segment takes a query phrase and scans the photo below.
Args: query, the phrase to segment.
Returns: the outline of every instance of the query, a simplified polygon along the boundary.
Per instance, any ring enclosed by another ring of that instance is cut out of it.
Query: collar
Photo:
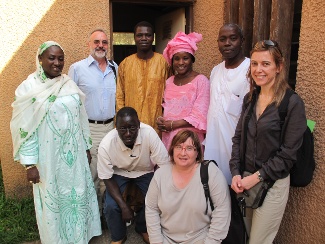
[[[90,55],[87,57],[87,62],[89,67],[92,63],[94,63],[98,65],[98,61],[93,58],[94,57]],[[109,65],[109,63],[106,56],[105,58],[107,65],[108,67]]]

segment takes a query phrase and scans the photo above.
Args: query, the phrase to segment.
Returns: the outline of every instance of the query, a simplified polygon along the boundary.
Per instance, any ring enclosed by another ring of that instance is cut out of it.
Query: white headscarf
[[[45,50],[52,46],[58,46],[63,50],[59,44],[53,41],[47,41],[39,46],[36,56],[36,71],[28,76],[28,78],[19,85],[15,92],[15,100],[12,104],[13,109],[13,113],[10,125],[13,143],[13,154],[15,160],[19,160],[19,150],[23,143],[29,139],[36,131],[42,122],[53,103],[58,96],[63,96],[75,94],[79,94],[80,98],[84,103],[84,95],[74,82],[68,76],[63,74],[52,79],[47,77],[38,58]]]

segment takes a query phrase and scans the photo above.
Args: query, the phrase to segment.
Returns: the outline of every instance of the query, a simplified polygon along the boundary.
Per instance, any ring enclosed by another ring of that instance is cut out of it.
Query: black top
[[[302,143],[303,138],[303,134],[306,129],[306,119],[304,103],[297,94],[293,94],[290,98],[288,106],[287,115],[283,127],[285,133],[283,138],[283,142],[281,145],[281,135],[280,118],[278,110],[274,103],[268,105],[258,120],[256,116],[256,103],[253,109],[253,113],[248,123],[245,162],[245,170],[254,174],[258,169],[263,179],[270,179],[275,180],[284,178],[288,176],[296,158],[296,154]],[[243,150],[243,142],[241,140],[245,116],[249,110],[249,105],[245,110],[245,105],[248,99],[248,93],[244,99],[242,112],[235,131],[233,139],[232,154],[230,161],[230,168],[232,176],[240,174],[240,150]]]

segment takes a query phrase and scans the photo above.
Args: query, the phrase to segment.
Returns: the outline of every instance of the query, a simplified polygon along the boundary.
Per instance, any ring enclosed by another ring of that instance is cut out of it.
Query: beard
[[[105,49],[94,49],[92,50],[91,51],[91,55],[95,56],[96,57],[101,59],[102,58],[106,57],[107,53],[107,50]]]

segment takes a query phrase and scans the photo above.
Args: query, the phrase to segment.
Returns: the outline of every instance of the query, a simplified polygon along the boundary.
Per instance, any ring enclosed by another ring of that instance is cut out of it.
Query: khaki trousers
[[[290,185],[290,176],[276,181],[273,186],[268,192],[262,206],[254,210],[249,208],[246,209],[246,218],[244,218],[245,223],[247,231],[249,234],[249,244],[272,244],[280,226],[281,222],[286,206],[288,198]]]
[[[97,165],[98,155],[97,157],[98,152],[98,148],[101,141],[106,135],[106,134],[114,128],[114,121],[111,122],[107,124],[101,124],[89,123],[92,141],[92,147],[90,150],[91,156],[92,158],[90,166],[90,169],[92,176],[96,192],[99,206],[100,215],[102,215],[103,201],[103,199],[105,188],[104,182],[98,178]]]

